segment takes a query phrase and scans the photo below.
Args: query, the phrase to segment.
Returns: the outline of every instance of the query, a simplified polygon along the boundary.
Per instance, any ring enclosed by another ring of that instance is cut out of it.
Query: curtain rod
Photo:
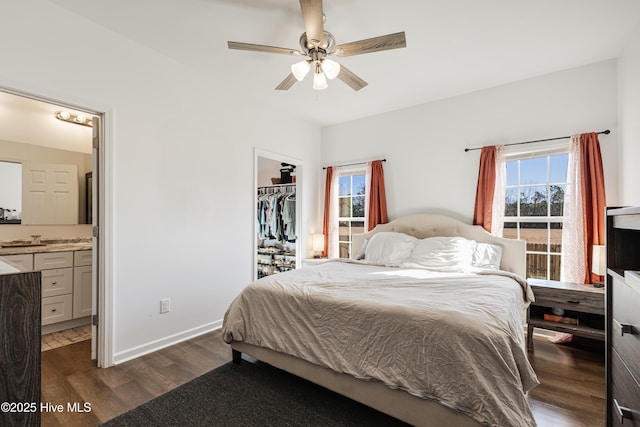
[[[564,136],[562,137],[551,138],[545,139],[537,140],[521,142],[514,143],[504,144],[504,146],[508,146],[526,144],[538,142],[542,142],[549,141],[571,138],[571,136]],[[482,147],[478,147],[476,148],[465,148],[465,152],[482,149]],[[609,134],[611,131],[608,129],[597,133],[600,134]]]
[[[364,162],[359,162],[347,164],[345,164],[334,166],[332,167],[343,167],[359,165],[368,163],[368,161],[362,161]],[[384,159],[379,160],[382,162],[386,162],[388,160]],[[326,170],[327,168],[326,166],[321,169]]]

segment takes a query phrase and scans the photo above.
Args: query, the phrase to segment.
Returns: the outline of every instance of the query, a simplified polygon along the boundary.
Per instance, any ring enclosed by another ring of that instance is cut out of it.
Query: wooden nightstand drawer
[[[529,349],[533,349],[533,328],[539,328],[572,334],[588,338],[605,341],[604,322],[604,289],[591,286],[564,282],[530,279],[529,283],[536,299],[529,307],[527,319],[527,345]],[[551,308],[560,308],[569,313],[566,320],[573,320],[570,322],[545,320],[545,314],[551,314]]]
[[[535,305],[550,307],[555,307],[565,309],[597,314],[604,314],[604,297],[600,294],[595,294],[587,292],[578,292],[560,289],[538,288],[534,289],[535,300]]]
[[[632,375],[614,348],[611,353],[611,376],[612,396],[611,403],[612,426],[640,427],[640,385]]]
[[[611,297],[613,306],[611,339],[613,347],[625,362],[636,379],[640,379],[640,294],[623,280],[619,277],[613,275],[612,286],[612,293]]]

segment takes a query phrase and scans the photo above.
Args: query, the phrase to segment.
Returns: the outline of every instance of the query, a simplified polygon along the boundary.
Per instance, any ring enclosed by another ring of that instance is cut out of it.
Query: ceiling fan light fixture
[[[340,64],[337,62],[330,59],[324,59],[321,64],[322,70],[325,74],[327,78],[331,80],[336,78],[340,72]]]
[[[327,88],[328,86],[327,80],[325,74],[318,68],[314,74],[314,78],[313,87],[314,90],[323,90]]]
[[[327,88],[327,80],[337,78],[356,91],[367,86],[367,82],[345,67],[326,58],[331,55],[344,56],[351,56],[406,47],[406,39],[404,31],[336,45],[335,38],[332,34],[324,29],[326,17],[323,13],[323,0],[299,0],[305,30],[299,37],[300,50],[257,44],[229,41],[227,43],[229,49],[243,50],[256,52],[273,53],[285,55],[299,55],[307,57],[307,61],[302,61],[291,66],[291,72],[274,89],[279,90],[288,90],[298,81],[302,81],[310,71],[310,67],[314,67],[314,78],[313,89],[322,90]]]
[[[294,76],[298,81],[302,81],[307,74],[310,70],[311,66],[311,61],[307,60],[304,60],[299,62],[292,65],[291,67],[291,71]]]

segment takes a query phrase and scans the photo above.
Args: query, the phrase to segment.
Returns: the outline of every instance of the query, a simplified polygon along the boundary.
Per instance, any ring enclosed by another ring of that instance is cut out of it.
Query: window
[[[339,176],[339,190],[338,195],[339,199],[339,253],[341,258],[350,258],[352,243],[351,235],[365,233],[365,200],[366,176],[364,171],[360,171],[345,175]]]
[[[560,280],[561,254],[564,196],[566,181],[568,154],[559,154],[507,161],[506,166],[506,188],[504,237],[526,240],[527,278],[551,280]]]

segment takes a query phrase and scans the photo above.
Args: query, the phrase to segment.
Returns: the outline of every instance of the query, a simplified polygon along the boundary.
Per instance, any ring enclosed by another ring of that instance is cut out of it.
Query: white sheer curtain
[[[496,147],[495,159],[496,177],[494,195],[492,205],[491,235],[492,234],[501,238],[503,234],[505,209],[506,187],[506,152],[504,144]]]
[[[339,214],[339,171],[335,170],[331,178],[331,187],[330,191],[331,197],[329,215],[329,230],[328,237],[327,258],[340,258],[339,243],[339,220],[338,222]]]
[[[366,162],[365,181],[365,217],[364,219],[365,231],[369,231],[368,228],[368,217],[370,206],[370,193],[371,185],[372,169],[371,162]]]
[[[564,197],[564,217],[562,235],[562,250],[561,281],[576,283],[583,283],[586,271],[584,255],[584,220],[582,208],[582,195],[580,161],[580,135],[575,135],[570,138],[568,159],[567,180]]]

